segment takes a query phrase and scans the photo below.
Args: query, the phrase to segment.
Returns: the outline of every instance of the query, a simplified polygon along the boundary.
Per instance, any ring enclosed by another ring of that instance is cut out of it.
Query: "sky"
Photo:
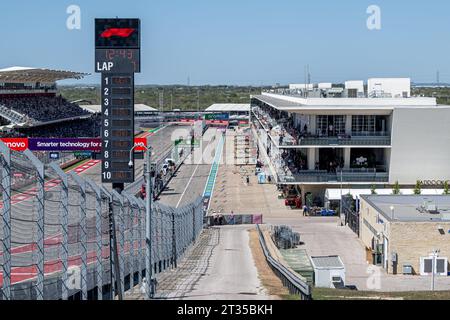
[[[140,18],[142,26],[142,73],[136,76],[136,84],[186,84],[190,78],[190,85],[263,85],[303,83],[305,65],[309,65],[312,82],[341,82],[347,80],[365,80],[370,77],[411,77],[414,82],[435,82],[438,69],[441,82],[450,82],[450,0],[413,1],[409,0],[313,0],[135,0],[74,0],[4,1],[0,3],[0,68],[15,66],[43,67],[84,72],[93,74],[80,81],[65,81],[61,84],[78,83],[94,84],[99,82],[99,76],[94,73],[94,19],[111,17]],[[66,12],[69,5],[78,5],[81,11],[81,29],[69,30],[65,24],[70,15]],[[381,11],[381,30],[370,30],[367,27],[369,5],[377,5]]]

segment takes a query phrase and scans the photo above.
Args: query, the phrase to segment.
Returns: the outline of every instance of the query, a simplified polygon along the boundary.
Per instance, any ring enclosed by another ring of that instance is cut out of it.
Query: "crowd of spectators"
[[[35,137],[44,138],[72,138],[99,137],[101,134],[101,116],[96,115],[86,119],[82,119],[69,121],[50,125],[42,126],[26,129],[20,129],[20,133],[26,136],[31,138]]]
[[[18,128],[9,132],[0,133],[0,137],[7,138],[20,138],[24,137],[35,138],[73,138],[77,137],[81,138],[100,137],[101,133],[101,115],[94,115],[87,119],[82,119],[62,122],[43,126],[28,128]]]
[[[35,96],[13,97],[0,97],[0,105],[3,105],[29,117],[31,119],[41,122],[48,122],[62,119],[71,118],[88,115],[90,113],[84,110],[76,104],[69,102],[61,96],[39,96]]]

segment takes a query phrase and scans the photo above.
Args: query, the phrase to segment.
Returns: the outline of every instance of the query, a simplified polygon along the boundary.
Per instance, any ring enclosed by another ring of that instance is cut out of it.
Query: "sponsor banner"
[[[212,125],[223,125],[227,126],[229,125],[229,121],[215,120],[209,120],[205,122],[207,123],[205,124]]]
[[[65,139],[57,138],[46,139],[40,138],[29,138],[29,149],[32,151],[86,151],[101,152],[101,139],[97,138],[69,138]]]
[[[221,114],[206,114],[205,116],[205,120],[222,121],[228,121],[229,119],[229,114],[225,113]]]
[[[74,152],[74,156],[80,158],[90,158],[92,155],[92,151],[76,151],[78,152]]]
[[[31,151],[38,151],[61,152],[65,151],[74,152],[101,152],[102,143],[100,138],[24,138],[2,138],[0,140],[8,146],[12,150],[22,152],[28,149]],[[147,146],[147,138],[135,138],[135,145],[143,145]],[[145,148],[139,147],[135,151],[145,151]]]
[[[136,145],[135,151],[146,151],[146,147],[145,149],[144,146],[147,147],[147,138],[135,138],[134,145],[135,143],[135,147]]]
[[[5,143],[8,147],[9,148],[14,151],[18,151],[21,152],[26,150],[27,148],[28,150],[29,142],[27,138],[2,138],[4,139],[0,139],[3,143]]]

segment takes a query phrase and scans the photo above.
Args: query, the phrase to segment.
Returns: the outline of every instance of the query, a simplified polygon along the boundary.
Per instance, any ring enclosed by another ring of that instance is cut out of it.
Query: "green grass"
[[[410,292],[394,292],[390,293],[382,292],[354,291],[348,290],[326,289],[322,288],[313,288],[313,300],[450,300],[450,291],[444,291],[428,292],[424,291]]]

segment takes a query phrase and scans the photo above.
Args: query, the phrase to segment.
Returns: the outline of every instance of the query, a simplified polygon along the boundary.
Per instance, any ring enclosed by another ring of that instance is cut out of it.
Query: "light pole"
[[[395,207],[393,206],[390,207],[391,212],[391,216],[392,222],[395,218]]]
[[[433,250],[432,257],[432,268],[431,287],[431,291],[435,291],[435,275],[436,263],[436,259],[438,256],[440,251],[438,250]]]
[[[147,299],[151,299],[153,296],[155,290],[154,285],[151,250],[152,244],[151,229],[152,231],[151,219],[152,211],[151,207],[153,195],[152,194],[151,164],[151,156],[152,148],[150,147],[139,145],[135,145],[130,151],[130,159],[129,166],[133,167],[132,157],[134,150],[138,147],[145,148],[147,152],[146,161],[146,166],[144,174],[146,181],[146,260],[146,289]]]
[[[341,218],[341,226],[344,226],[346,221],[345,217],[343,220],[343,170],[341,167],[340,176],[340,203],[339,214]]]

